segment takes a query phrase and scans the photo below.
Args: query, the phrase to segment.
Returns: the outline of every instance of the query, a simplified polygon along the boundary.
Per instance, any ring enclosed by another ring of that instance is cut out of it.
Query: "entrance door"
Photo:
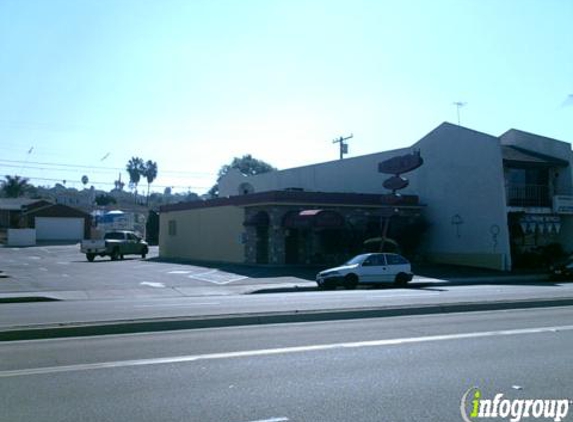
[[[256,264],[268,264],[269,260],[269,237],[268,233],[269,229],[268,226],[259,226],[256,230]]]
[[[285,264],[299,264],[299,229],[289,229],[288,233],[285,237]]]

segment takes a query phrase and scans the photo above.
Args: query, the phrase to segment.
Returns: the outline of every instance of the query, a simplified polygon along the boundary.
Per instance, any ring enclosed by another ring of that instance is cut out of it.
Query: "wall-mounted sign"
[[[558,195],[553,197],[553,212],[561,214],[573,214],[573,196],[565,195]]]
[[[409,182],[406,178],[399,176],[394,176],[384,181],[383,184],[384,188],[394,191],[406,188],[409,184]]]
[[[523,233],[535,233],[537,232],[541,234],[559,234],[561,227],[561,218],[556,215],[537,215],[529,214],[521,217],[519,221]]]
[[[423,160],[420,155],[419,151],[413,153],[400,156],[394,157],[378,164],[378,170],[380,173],[391,174],[396,175],[409,172],[414,170],[418,168],[423,164]]]

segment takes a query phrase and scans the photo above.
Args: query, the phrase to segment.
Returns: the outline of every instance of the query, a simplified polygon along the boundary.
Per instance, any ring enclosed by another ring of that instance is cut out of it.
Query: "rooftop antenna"
[[[333,140],[333,143],[339,143],[340,159],[341,160],[343,159],[343,155],[348,153],[348,144],[343,141],[353,138],[353,134],[349,135],[351,136],[345,137],[341,137],[337,139]]]
[[[462,125],[459,123],[461,122],[460,117],[460,109],[466,105],[467,103],[465,102],[457,101],[452,104],[455,105],[457,109],[457,118],[458,126]]]

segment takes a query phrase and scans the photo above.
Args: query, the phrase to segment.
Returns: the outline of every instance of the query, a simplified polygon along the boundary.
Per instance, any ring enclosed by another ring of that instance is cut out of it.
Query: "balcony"
[[[520,184],[511,183],[506,185],[506,197],[508,206],[519,207],[552,207],[552,198],[551,196],[550,187],[546,185]]]

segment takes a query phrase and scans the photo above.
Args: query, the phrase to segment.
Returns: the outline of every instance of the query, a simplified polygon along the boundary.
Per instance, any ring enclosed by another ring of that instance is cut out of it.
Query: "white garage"
[[[81,240],[84,236],[84,218],[60,217],[35,217],[36,239],[39,240]]]

